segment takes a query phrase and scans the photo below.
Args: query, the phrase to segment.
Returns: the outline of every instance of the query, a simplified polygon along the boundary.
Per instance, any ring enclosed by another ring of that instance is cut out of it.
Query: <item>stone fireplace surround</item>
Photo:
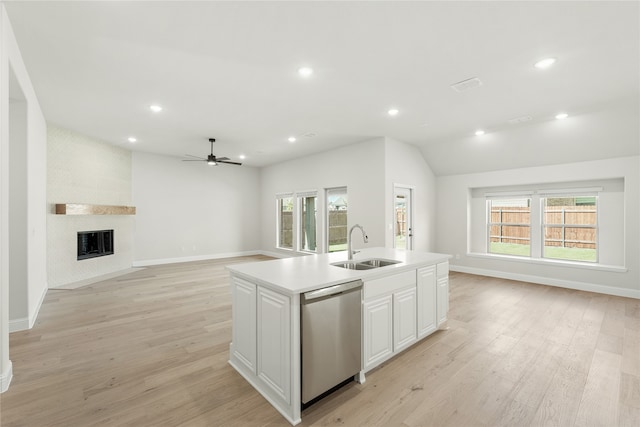
[[[48,202],[47,229],[47,264],[49,288],[65,287],[72,284],[128,270],[132,267],[133,253],[132,245],[134,226],[134,216],[129,214],[122,215],[86,214],[82,215],[56,214],[56,204],[73,204],[123,206],[127,207],[132,206],[131,151],[64,129],[49,125],[47,133],[47,198]],[[89,230],[114,230],[114,255],[81,260],[77,260],[77,233]]]

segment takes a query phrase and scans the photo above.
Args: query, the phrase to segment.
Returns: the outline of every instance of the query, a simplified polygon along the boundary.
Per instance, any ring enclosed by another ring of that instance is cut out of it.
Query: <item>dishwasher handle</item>
[[[304,304],[318,299],[336,294],[338,294],[360,288],[363,286],[363,282],[360,280],[356,280],[358,281],[354,281],[336,285],[304,293],[302,303]]]

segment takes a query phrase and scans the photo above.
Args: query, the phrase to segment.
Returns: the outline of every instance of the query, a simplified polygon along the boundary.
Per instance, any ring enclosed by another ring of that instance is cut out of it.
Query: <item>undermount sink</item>
[[[368,259],[370,260],[356,261],[351,261],[335,263],[331,264],[331,265],[342,268],[356,270],[366,270],[381,267],[383,267],[395,264],[400,263],[400,261],[381,259]]]
[[[400,261],[383,259],[372,259],[364,261],[359,261],[359,263],[365,265],[369,265],[373,267],[382,267],[395,264],[400,263]]]
[[[331,264],[331,265],[342,268],[356,270],[366,270],[374,268],[376,268],[375,266],[363,264],[362,263],[350,262],[341,262],[339,263],[335,263]]]

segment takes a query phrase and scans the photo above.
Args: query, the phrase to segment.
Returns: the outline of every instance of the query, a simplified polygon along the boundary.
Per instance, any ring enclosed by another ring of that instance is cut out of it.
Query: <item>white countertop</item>
[[[355,261],[377,258],[400,261],[398,264],[366,270],[352,270],[330,265],[334,263],[347,260],[347,251],[287,258],[273,260],[231,265],[227,267],[233,274],[287,295],[293,295],[357,279],[368,280],[447,261],[451,256],[446,254],[399,250],[379,247],[363,249],[353,257]]]

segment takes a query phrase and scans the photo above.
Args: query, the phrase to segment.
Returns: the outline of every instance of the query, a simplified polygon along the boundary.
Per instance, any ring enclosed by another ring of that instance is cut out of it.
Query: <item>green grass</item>
[[[550,247],[544,247],[544,258],[579,261],[596,262],[596,249],[574,248]],[[490,252],[494,254],[499,254],[521,256],[530,256],[530,245],[491,242]]]
[[[548,247],[545,247],[544,252],[544,257],[548,258],[570,260],[581,261],[596,262],[596,249],[576,248]]]
[[[491,253],[496,254],[512,255],[521,256],[530,256],[530,246],[528,245],[507,243],[491,242],[490,251]]]

